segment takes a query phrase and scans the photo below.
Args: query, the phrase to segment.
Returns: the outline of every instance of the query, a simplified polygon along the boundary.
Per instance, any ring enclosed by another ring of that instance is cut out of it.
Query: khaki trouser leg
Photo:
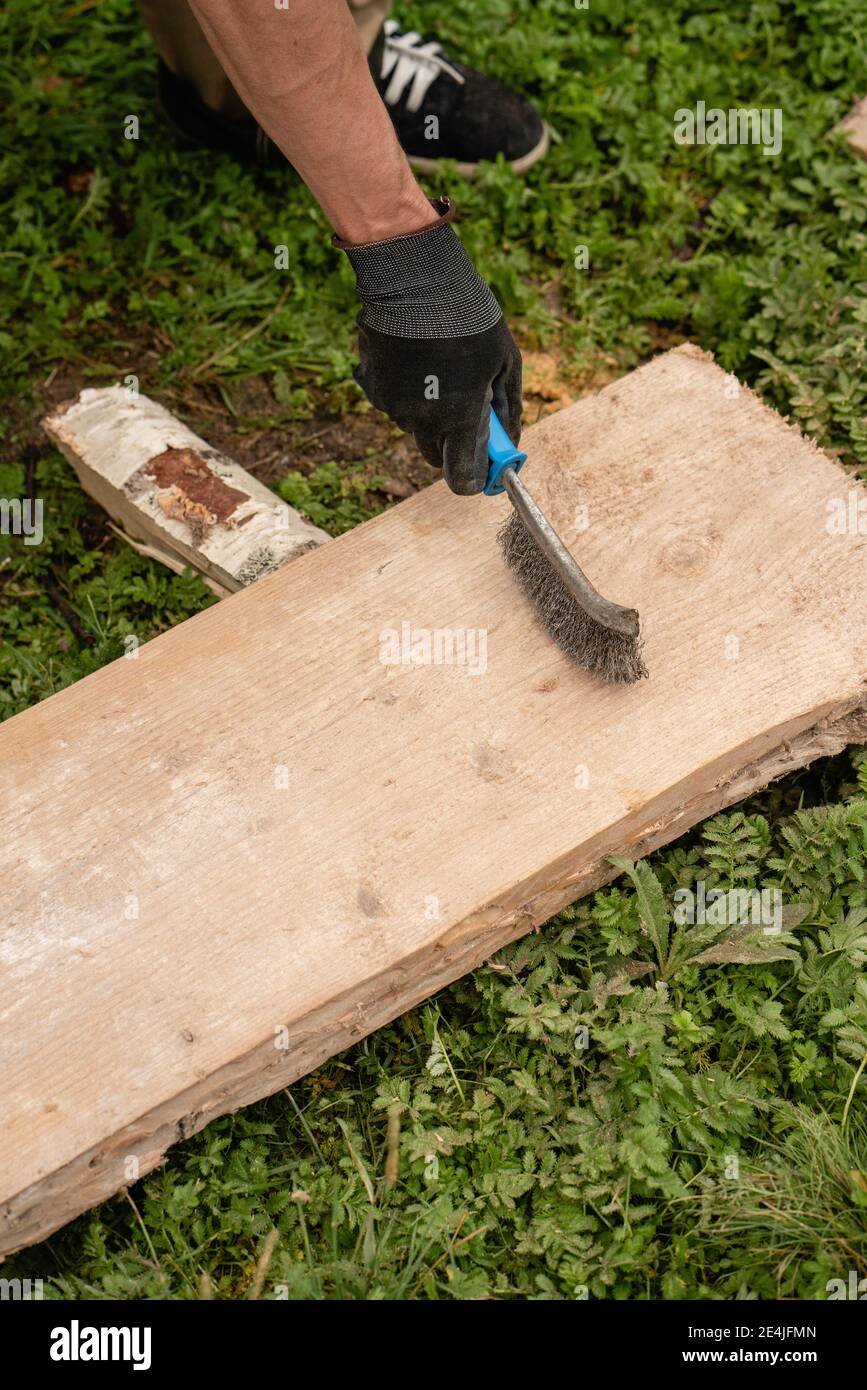
[[[228,116],[244,114],[246,108],[210,48],[199,24],[185,0],[138,0],[140,12],[160,55],[172,72],[190,82],[206,105]],[[348,0],[364,50],[368,53],[391,6],[391,0]]]
[[[369,53],[386,17],[391,7],[392,0],[348,0],[364,50]]]

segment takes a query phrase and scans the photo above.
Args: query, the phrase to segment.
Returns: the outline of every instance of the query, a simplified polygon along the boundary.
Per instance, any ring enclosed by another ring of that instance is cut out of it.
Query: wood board
[[[853,151],[862,158],[867,159],[867,96],[856,103],[848,115],[834,129],[845,132]]]
[[[494,545],[507,499],[456,498],[441,484],[310,553],[0,727],[0,879],[2,894],[0,1253],[35,1240],[156,1165],[167,1148],[221,1113],[273,1092],[471,968],[569,902],[614,876],[607,854],[641,855],[789,769],[866,735],[865,536],[854,526],[832,535],[828,515],[866,496],[838,467],[695,348],[680,348],[526,432],[526,479],[593,580],[608,596],[641,609],[650,679],[630,688],[606,688],[568,664],[535,622]],[[463,661],[434,661],[444,628],[464,633]],[[425,664],[398,664],[405,625]]]
[[[232,593],[329,539],[325,532],[311,524],[233,460],[214,449],[157,402],[136,391],[117,385],[104,388],[84,388],[76,398],[57,407],[43,422],[43,427],[72,465],[83,487],[119,524],[118,533],[138,551],[164,563],[177,573],[191,567],[220,598]]]

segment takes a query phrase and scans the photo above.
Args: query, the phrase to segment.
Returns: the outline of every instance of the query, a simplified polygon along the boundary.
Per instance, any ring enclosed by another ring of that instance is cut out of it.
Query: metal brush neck
[[[587,614],[604,627],[636,639],[639,632],[639,615],[636,610],[624,607],[605,599],[594,587],[580,568],[528,491],[513,468],[507,467],[501,471],[500,479],[518,516],[567,589]]]

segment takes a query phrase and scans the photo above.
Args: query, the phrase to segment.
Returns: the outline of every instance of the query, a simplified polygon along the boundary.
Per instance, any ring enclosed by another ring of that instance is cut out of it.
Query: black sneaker
[[[416,31],[404,32],[394,20],[386,20],[369,57],[375,82],[388,110],[401,144],[412,166],[421,172],[435,173],[440,159],[456,160],[459,174],[472,178],[481,160],[494,160],[501,152],[517,173],[523,173],[545,155],[549,144],[549,129],[531,104],[498,81],[445,55],[437,42],[423,39]]]
[[[437,42],[424,40],[414,32],[403,33],[395,21],[386,20],[369,55],[371,71],[410,163],[421,172],[435,172],[441,158],[455,160],[460,174],[471,177],[481,160],[494,160],[501,151],[516,172],[522,173],[543,156],[549,145],[549,130],[531,104],[496,80],[446,57]],[[185,144],[225,152],[244,162],[262,166],[286,164],[283,155],[251,115],[229,118],[203,103],[192,84],[172,73],[162,60],[158,61],[158,102],[168,122]]]

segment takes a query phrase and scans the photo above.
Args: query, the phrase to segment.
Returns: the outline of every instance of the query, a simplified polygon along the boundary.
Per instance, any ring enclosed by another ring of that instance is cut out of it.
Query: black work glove
[[[351,246],[334,237],[334,243],[346,251],[355,271],[363,307],[358,319],[360,364],[353,375],[370,401],[413,437],[429,464],[440,468],[453,493],[470,494],[483,491],[489,467],[487,452],[489,406],[491,402],[514,443],[519,441],[521,424],[521,356],[491,290],[472,265],[450,223],[454,211],[448,198],[435,203],[441,220],[420,231],[364,246]]]

